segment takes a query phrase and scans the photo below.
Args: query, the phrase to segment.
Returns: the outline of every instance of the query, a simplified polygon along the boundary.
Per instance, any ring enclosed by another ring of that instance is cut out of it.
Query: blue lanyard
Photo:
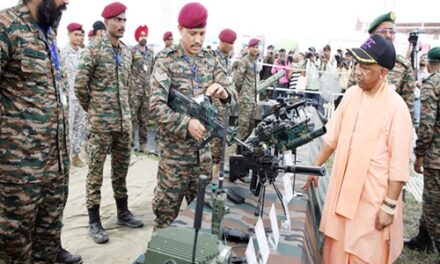
[[[186,56],[184,56],[185,61],[190,65],[191,70],[193,74],[194,84],[194,88],[195,90],[199,89],[198,82],[198,68],[196,64],[194,62],[193,66],[190,62],[189,58]]]
[[[227,71],[228,69],[228,61],[226,57],[220,50],[216,50],[217,54],[224,60],[226,67]]]
[[[256,68],[256,64],[254,63],[252,63],[253,67],[253,73],[256,74],[257,73]]]
[[[139,47],[137,48],[140,53],[142,54],[143,58],[143,64],[145,65],[147,63],[148,55],[148,49],[146,48],[145,52],[142,52],[139,48]]]
[[[121,54],[119,55],[116,53],[114,47],[112,46],[113,57],[118,66],[120,67],[124,64],[122,63],[123,59],[122,59],[123,57],[123,53],[121,49]]]
[[[61,80],[61,76],[60,65],[59,60],[58,53],[55,42],[53,40],[51,43],[39,25],[37,25],[38,31],[39,29],[40,34],[43,38],[43,40],[47,46],[49,50],[51,59],[55,65],[56,74],[56,78],[58,81]],[[51,29],[50,26],[47,33],[50,34],[51,34]]]

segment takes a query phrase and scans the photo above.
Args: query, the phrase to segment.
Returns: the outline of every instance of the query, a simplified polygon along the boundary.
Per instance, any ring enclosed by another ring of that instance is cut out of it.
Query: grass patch
[[[405,196],[406,200],[404,204],[404,237],[410,238],[416,235],[418,231],[419,221],[420,216],[422,208],[422,204],[416,201],[412,195],[408,191]],[[439,253],[428,254],[410,250],[406,248],[404,248],[400,257],[395,263],[398,264],[435,264],[440,261],[440,257]]]

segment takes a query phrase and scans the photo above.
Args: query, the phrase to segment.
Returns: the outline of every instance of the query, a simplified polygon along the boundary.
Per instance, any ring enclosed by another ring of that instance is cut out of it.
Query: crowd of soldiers
[[[219,168],[221,147],[219,140],[200,148],[197,143],[205,137],[207,131],[200,121],[185,114],[173,111],[167,104],[170,88],[176,89],[191,98],[206,93],[221,110],[227,104],[239,104],[238,137],[243,140],[250,134],[255,125],[252,117],[257,101],[256,88],[260,78],[258,62],[260,40],[252,39],[248,42],[246,55],[240,59],[233,74],[231,59],[237,34],[231,28],[220,31],[218,48],[214,51],[203,48],[208,12],[200,3],[187,3],[180,11],[178,18],[180,42],[174,45],[172,32],[165,32],[163,39],[166,47],[155,56],[147,44],[148,26],[139,26],[135,32],[136,46],[129,48],[120,39],[124,36],[127,6],[118,2],[107,5],[102,12],[103,21],[96,21],[88,35],[91,44],[84,48],[84,31],[80,23],[68,24],[69,44],[59,52],[56,40],[56,29],[69,0],[20,0],[17,6],[0,11],[0,263],[82,263],[81,257],[72,254],[61,247],[61,234],[63,211],[67,200],[70,163],[77,167],[87,166],[79,157],[82,141],[87,141],[88,168],[86,205],[89,217],[89,236],[97,243],[107,243],[109,237],[100,220],[101,187],[103,180],[103,168],[107,155],[111,153],[112,167],[111,179],[117,210],[117,223],[134,228],[142,227],[145,223],[128,210],[126,180],[134,138],[138,130],[139,150],[147,152],[147,127],[150,122],[155,124],[160,158],[153,204],[156,228],[165,228],[176,219],[183,197],[190,204],[196,196],[199,175],[217,176]],[[430,76],[423,83],[421,91],[422,110],[416,152],[416,171],[424,167],[425,180],[424,201],[419,235],[407,244],[414,249],[433,249],[431,238],[440,251],[440,218],[434,207],[440,200],[440,99],[440,48],[434,48],[428,54]],[[395,66],[388,78],[413,111],[415,82],[411,65],[402,57],[398,57]],[[395,35],[394,14],[388,13],[373,21],[369,33],[381,34],[392,41]]]

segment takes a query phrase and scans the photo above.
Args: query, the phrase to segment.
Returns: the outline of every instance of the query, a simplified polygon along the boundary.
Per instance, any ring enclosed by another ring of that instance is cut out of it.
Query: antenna
[[[205,189],[207,182],[208,177],[205,175],[201,175],[199,178],[199,185],[197,198],[196,211],[194,223],[195,234],[193,246],[192,259],[192,263],[195,264],[196,249],[197,245],[198,233],[201,227],[202,220],[203,214],[203,209],[205,202]]]

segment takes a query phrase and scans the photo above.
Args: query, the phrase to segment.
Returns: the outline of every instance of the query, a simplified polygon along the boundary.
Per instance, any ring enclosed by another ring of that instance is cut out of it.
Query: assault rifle
[[[190,98],[182,93],[171,87],[169,91],[168,103],[167,103],[170,108],[177,112],[186,114],[193,118],[198,119],[211,134],[208,138],[203,141],[199,146],[202,147],[209,143],[213,138],[217,138],[221,139],[229,137],[228,142],[232,141],[235,135],[235,131],[224,126],[223,122],[218,118],[218,111],[216,107],[212,105],[210,100],[208,96],[204,95],[200,95],[194,98]]]

